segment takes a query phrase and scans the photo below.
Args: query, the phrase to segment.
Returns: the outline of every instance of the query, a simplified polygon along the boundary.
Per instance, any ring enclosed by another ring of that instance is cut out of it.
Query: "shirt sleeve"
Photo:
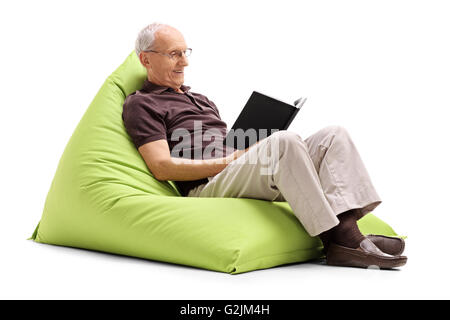
[[[136,148],[138,148],[146,143],[167,138],[166,124],[165,123],[163,114],[151,106],[146,102],[141,101],[132,97],[128,97],[125,101],[123,108],[122,118],[124,123],[124,125]]]

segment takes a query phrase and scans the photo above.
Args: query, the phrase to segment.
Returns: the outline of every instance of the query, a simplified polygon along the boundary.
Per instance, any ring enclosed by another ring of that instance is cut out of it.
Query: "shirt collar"
[[[153,93],[160,94],[166,91],[173,92],[175,92],[176,91],[171,88],[166,86],[161,86],[153,83],[146,79],[143,85],[142,90],[143,90],[149,93]],[[191,87],[185,85],[181,85],[180,89],[184,92],[188,92],[189,91]]]

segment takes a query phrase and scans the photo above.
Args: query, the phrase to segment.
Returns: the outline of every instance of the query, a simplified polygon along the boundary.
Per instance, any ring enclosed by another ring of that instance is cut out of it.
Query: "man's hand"
[[[232,161],[238,158],[242,155],[246,153],[249,149],[259,143],[259,141],[256,142],[256,143],[243,150],[237,150],[231,154],[227,157],[227,164]]]
[[[244,150],[237,150],[228,156],[223,158],[210,159],[204,160],[194,160],[182,158],[172,158],[170,152],[166,139],[162,139],[145,144],[138,149],[146,163],[148,168],[157,180],[165,180],[188,181],[214,176],[219,173],[231,162],[239,157],[253,147],[256,143]]]

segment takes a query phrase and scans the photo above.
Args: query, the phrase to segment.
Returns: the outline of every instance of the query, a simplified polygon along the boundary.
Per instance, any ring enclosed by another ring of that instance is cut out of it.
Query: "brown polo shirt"
[[[181,85],[181,90],[185,93],[179,93],[171,88],[157,85],[146,80],[141,90],[134,92],[125,99],[122,116],[125,127],[136,148],[150,142],[162,139],[166,139],[173,157],[193,159],[205,159],[225,157],[236,150],[223,145],[222,141],[227,133],[227,124],[221,120],[219,112],[215,104],[205,96],[198,93],[190,92],[190,86]],[[207,178],[191,181],[174,181],[184,197],[191,189],[201,184],[208,182]]]

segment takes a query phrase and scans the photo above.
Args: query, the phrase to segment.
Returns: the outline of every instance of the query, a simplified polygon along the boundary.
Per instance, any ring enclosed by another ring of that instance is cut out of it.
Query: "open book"
[[[280,130],[287,130],[287,129],[305,102],[307,98],[299,98],[292,104],[287,103],[255,91],[253,92],[231,129],[223,141],[227,146],[237,149],[245,149],[258,141],[267,137],[273,133]]]

